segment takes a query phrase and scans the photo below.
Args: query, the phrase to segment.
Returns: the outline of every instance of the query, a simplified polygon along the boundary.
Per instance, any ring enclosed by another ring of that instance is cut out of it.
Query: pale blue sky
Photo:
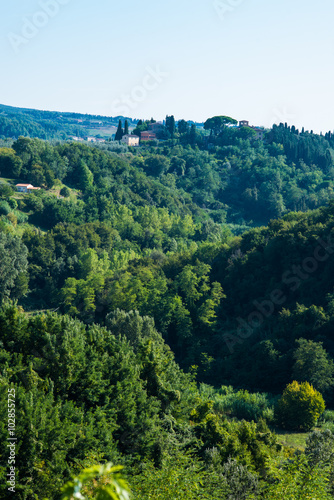
[[[334,4],[332,0],[170,0],[130,0],[123,2],[112,0],[12,0],[4,5],[0,21],[2,77],[0,81],[0,103],[15,106],[106,115],[126,114],[134,118],[164,118],[166,114],[174,114],[176,118],[202,121],[213,115],[224,114],[239,119],[248,119],[253,124],[268,126],[275,122],[284,121],[318,131],[334,130],[333,79],[334,32],[333,28]]]

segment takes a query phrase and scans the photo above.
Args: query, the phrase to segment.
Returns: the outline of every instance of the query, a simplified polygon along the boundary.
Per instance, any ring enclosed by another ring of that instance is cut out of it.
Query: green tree
[[[204,124],[204,129],[206,130],[210,130],[211,135],[213,135],[217,136],[222,130],[228,126],[233,125],[238,123],[237,120],[227,116],[214,116],[216,117],[209,118]]]
[[[294,354],[295,363],[293,369],[293,378],[300,382],[306,381],[313,385],[316,390],[320,391],[324,395],[330,391],[334,385],[334,363],[322,345],[322,342],[316,342],[302,338],[297,340],[298,347]]]
[[[79,498],[82,500],[90,499],[99,500],[130,500],[129,487],[127,483],[120,472],[123,468],[122,466],[114,466],[110,463],[103,465],[97,465],[84,469],[77,477],[65,484],[62,490],[61,500],[70,500],[74,498]],[[102,480],[105,480],[107,484],[103,484]],[[85,495],[89,492],[89,497]],[[99,480],[97,484],[95,479]],[[93,481],[96,483],[93,485]]]
[[[175,123],[175,119],[173,115],[169,116],[167,114],[166,119],[166,127],[168,131],[170,134],[171,138],[173,138],[176,130]]]
[[[150,175],[157,176],[158,176],[168,171],[170,164],[170,160],[166,157],[162,155],[156,155],[151,155],[146,158],[145,163],[145,167]]]
[[[15,153],[14,149],[8,148],[0,148],[0,175],[4,177],[15,178],[19,178],[22,168],[22,161]]]
[[[249,495],[254,495],[256,497],[259,491],[259,481],[257,475],[253,473],[244,465],[235,460],[229,458],[222,468],[222,474],[223,480],[226,484],[226,489],[228,493],[227,500],[245,500],[253,497]]]
[[[119,122],[117,130],[115,136],[115,141],[120,141],[122,138],[124,134],[122,126],[122,123],[120,119]]]
[[[329,470],[311,464],[304,455],[298,455],[291,460],[282,463],[281,459],[275,463],[271,462],[270,467],[271,485],[265,488],[264,497],[267,500],[320,500],[330,500],[332,497],[329,490],[328,482]]]
[[[70,196],[71,192],[69,188],[65,186],[60,190],[60,195],[65,197],[66,198]]]
[[[84,160],[80,160],[78,171],[78,175],[80,180],[80,187],[84,193],[85,192],[93,185],[94,178],[93,174],[88,167]]]
[[[27,248],[19,237],[14,235],[0,232],[0,260],[1,264],[0,271],[0,304],[5,297],[10,295],[11,290],[15,287],[18,277],[26,272],[28,264],[27,258],[28,254]]]
[[[321,430],[316,430],[309,434],[306,443],[305,453],[308,458],[309,463],[314,466],[318,466],[324,469],[329,468],[329,484],[332,496],[334,493],[334,435],[332,431],[328,429],[323,429]]]
[[[125,120],[124,129],[124,135],[128,135],[129,133],[129,125],[128,120]]]
[[[185,134],[189,132],[189,125],[184,119],[178,121],[178,132],[181,134]]]
[[[13,195],[14,193],[14,192],[11,186],[7,184],[1,183],[0,186],[0,198],[2,199],[6,199]]]
[[[325,411],[325,404],[322,395],[317,391],[307,382],[303,382],[300,384],[296,381],[294,381],[288,385],[284,391],[282,396],[278,402],[275,409],[275,415],[279,424],[284,428],[292,430],[298,430],[307,431],[313,428],[317,422],[319,417]]]

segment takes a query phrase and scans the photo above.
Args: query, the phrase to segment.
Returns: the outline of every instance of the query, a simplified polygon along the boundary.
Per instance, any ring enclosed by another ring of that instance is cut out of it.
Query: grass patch
[[[15,179],[9,178],[0,177],[0,183],[8,184],[12,185],[16,185],[17,181]]]
[[[278,437],[278,442],[285,447],[293,448],[298,450],[303,451],[305,450],[306,442],[308,436],[307,432],[300,433],[296,433],[284,431],[280,430],[281,431],[276,431],[277,439]]]

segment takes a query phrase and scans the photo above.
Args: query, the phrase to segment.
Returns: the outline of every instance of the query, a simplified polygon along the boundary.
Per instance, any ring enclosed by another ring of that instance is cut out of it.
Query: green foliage
[[[6,201],[1,201],[0,204],[0,215],[8,215],[11,211],[12,210],[8,202]]]
[[[266,133],[266,141],[256,141],[250,130],[233,126],[235,121],[227,117],[212,117],[203,126],[180,121],[176,128],[174,117],[169,115],[160,137],[165,139],[130,150],[117,144],[87,145],[25,138],[0,143],[0,174],[49,188],[61,182],[67,185],[61,199],[44,190],[28,195],[14,194],[6,184],[0,185],[0,297],[20,300],[30,313],[8,304],[0,311],[1,408],[5,408],[6,387],[13,383],[17,387],[21,460],[18,482],[22,498],[59,497],[59,486],[95,462],[125,463],[137,498],[233,498],[237,497],[302,498],[303,492],[313,498],[327,498],[326,482],[332,488],[331,414],[325,414],[324,435],[311,435],[304,455],[272,464],[280,449],[266,423],[273,423],[275,398],[291,380],[274,413],[284,427],[311,430],[325,406],[320,391],[331,406],[334,352],[332,338],[334,314],[332,236],[334,204],[306,213],[309,208],[322,207],[332,196],[334,141],[332,134],[317,136],[279,125]],[[35,118],[41,125],[46,115],[31,112],[29,130],[33,130]],[[36,313],[39,309],[56,309],[71,316]],[[196,374],[201,387],[177,365]],[[12,119],[2,116],[0,126],[9,127]],[[94,480],[82,494],[93,496]],[[138,131],[147,129],[150,122],[138,122]],[[6,429],[1,428],[1,441],[6,442]],[[29,119],[28,110],[17,127]],[[0,473],[4,474],[5,462],[0,462]]]
[[[17,432],[20,436],[17,488],[26,498],[41,497],[57,498],[61,485],[74,475],[76,479],[68,483],[63,493],[71,496],[86,476],[82,469],[97,462],[95,457],[103,458],[102,462],[126,462],[131,471],[133,489],[140,496],[165,492],[165,498],[181,497],[188,498],[200,494],[205,498],[223,498],[227,488],[216,473],[212,474],[201,461],[207,447],[219,447],[221,465],[231,455],[257,469],[261,468],[267,456],[276,453],[275,442],[266,426],[245,423],[227,423],[214,411],[212,403],[198,398],[198,393],[190,375],[186,375],[175,363],[173,354],[154,327],[152,319],[142,318],[136,313],[115,312],[107,318],[110,331],[97,325],[87,327],[79,321],[52,313],[29,316],[12,304],[7,304],[0,310],[1,408],[6,409],[7,387],[14,386],[16,391]],[[81,492],[89,498],[105,493],[103,487],[111,496],[112,484],[102,479],[97,484],[94,479]],[[95,468],[88,471],[91,479],[104,470]],[[8,432],[4,426],[0,430],[1,440],[6,441]],[[0,471],[5,470],[6,456],[0,457]],[[88,258],[87,269],[96,260]],[[186,448],[192,449],[191,455],[184,452]]]
[[[307,381],[313,385],[315,389],[322,393],[324,395],[334,387],[334,362],[329,357],[322,345],[322,343],[316,343],[310,340],[302,339],[297,340],[298,347],[294,355],[295,362],[293,370],[293,375],[294,379],[300,382]]]
[[[69,188],[65,186],[60,190],[60,195],[65,197],[65,198],[69,197],[71,192]]]
[[[222,478],[226,485],[227,493],[227,500],[233,500],[237,499],[244,500],[250,498],[255,498],[258,496],[259,486],[258,476],[247,469],[247,467],[239,463],[235,460],[228,459],[222,468]]]
[[[214,135],[217,135],[222,129],[228,125],[230,125],[237,124],[237,120],[227,116],[215,116],[215,117],[208,119],[204,124],[204,129],[207,130],[211,130],[211,133],[214,133]]]
[[[216,500],[226,498],[226,487],[222,482],[217,474],[204,470],[203,464],[196,457],[186,453],[182,454],[178,453],[177,455],[163,461],[162,467],[158,469],[154,468],[153,463],[145,463],[138,472],[131,480],[131,485],[134,492],[134,498],[138,500],[154,500],[158,498],[162,500],[193,500],[200,498],[210,500]]]
[[[246,390],[235,391],[231,388],[222,387],[220,390],[215,390],[209,397],[213,398],[215,409],[218,411],[240,419],[259,421],[261,419],[266,419],[269,423],[272,419],[273,408],[271,399],[267,394],[261,393],[250,393]],[[208,386],[201,384],[200,388],[200,392],[206,392]]]
[[[22,242],[21,238],[12,234],[0,232],[0,260],[1,264],[0,279],[0,305],[4,298],[9,296],[12,290],[15,289],[19,276],[25,273],[28,265],[27,259],[28,251],[26,247]]]
[[[1,110],[0,123],[0,137],[17,137],[22,136],[37,137],[41,139],[48,140],[54,139],[63,140],[75,136],[83,138],[91,133],[90,130],[96,126],[96,121],[102,122],[106,128],[117,126],[118,118],[109,117],[76,113],[71,113],[44,111],[0,105]],[[136,121],[131,120],[132,124],[136,124]]]
[[[283,462],[281,461],[271,464],[270,472],[273,480],[273,484],[265,489],[265,498],[269,500],[281,500],[289,498],[295,500],[325,500],[332,498],[329,490],[328,481],[328,477],[329,473],[328,468],[322,468],[318,466],[313,466],[304,455],[298,455],[291,460]]]
[[[283,426],[284,428],[294,430],[309,430],[313,428],[317,422],[320,416],[325,411],[325,404],[322,395],[317,391],[307,382],[302,382],[300,385],[296,380],[286,387],[280,400],[278,401],[276,409],[276,416],[279,424]]]
[[[329,486],[331,494],[334,495],[334,434],[330,430],[326,429],[320,431],[316,430],[309,434],[306,444],[305,453],[308,458],[309,463],[322,469],[329,470]]]
[[[21,172],[22,166],[22,160],[15,155],[15,151],[11,148],[0,148],[0,175],[4,177],[15,178],[19,177]]]
[[[124,134],[123,127],[122,129],[122,124],[121,120],[119,120],[118,127],[115,135],[115,139],[116,141],[120,141],[122,138]]]
[[[0,198],[3,199],[7,199],[14,194],[14,192],[11,186],[7,184],[1,183],[0,184]]]
[[[97,465],[85,469],[75,478],[64,485],[61,492],[61,500],[70,500],[74,497],[83,500],[90,498],[90,499],[103,500],[129,500],[129,488],[126,482],[120,473],[123,468],[122,466],[114,466],[110,463],[103,465]],[[94,486],[93,491],[89,493],[89,497],[82,493],[86,485],[84,485],[98,477],[107,478],[107,484],[103,485]]]

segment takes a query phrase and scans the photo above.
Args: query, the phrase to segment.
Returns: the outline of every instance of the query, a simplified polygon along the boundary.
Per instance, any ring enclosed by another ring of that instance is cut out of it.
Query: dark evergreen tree
[[[123,132],[122,123],[120,119],[119,121],[118,128],[115,135],[115,141],[120,141],[122,138],[124,134]]]
[[[181,134],[188,133],[189,129],[189,124],[183,119],[178,122],[178,132]]]
[[[175,123],[175,119],[173,115],[169,116],[167,114],[166,119],[166,127],[172,138],[174,137],[175,131],[176,130]]]

